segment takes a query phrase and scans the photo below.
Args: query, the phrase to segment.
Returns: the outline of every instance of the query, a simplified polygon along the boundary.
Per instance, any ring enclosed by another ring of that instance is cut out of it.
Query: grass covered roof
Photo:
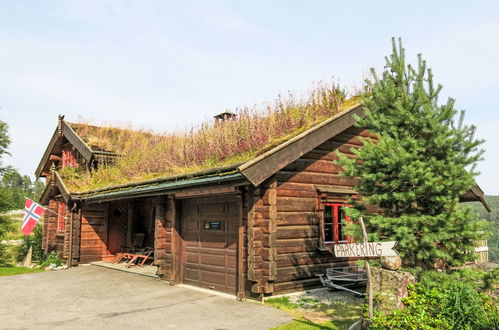
[[[316,84],[304,97],[298,99],[291,94],[285,97],[279,96],[273,104],[261,109],[247,107],[233,111],[237,116],[225,121],[207,121],[178,133],[167,133],[159,134],[146,130],[135,130],[130,127],[97,126],[81,123],[69,124],[94,151],[111,151],[120,155],[113,164],[100,167],[98,171],[91,173],[77,171],[67,168],[62,172],[65,181],[71,192],[82,192],[115,185],[175,175],[246,162],[325,120],[358,102],[358,97],[346,98],[346,94],[337,84]]]

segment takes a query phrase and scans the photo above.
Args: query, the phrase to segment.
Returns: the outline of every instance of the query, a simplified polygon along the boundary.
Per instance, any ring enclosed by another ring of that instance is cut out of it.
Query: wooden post
[[[372,283],[372,279],[369,261],[368,258],[365,259],[366,263],[366,267],[368,283],[368,311],[369,319],[370,321],[373,317],[373,302]],[[361,227],[362,232],[363,240],[364,243],[368,243],[368,238],[366,228],[364,224],[363,219],[362,217],[359,217],[359,223]]]
[[[237,291],[236,295],[238,301],[244,301],[245,297],[244,286],[245,282],[244,277],[244,238],[243,215],[243,203],[242,196],[238,194],[238,209],[239,213],[238,222],[238,229],[237,252],[237,266],[238,264],[237,271]]]
[[[127,223],[127,233],[126,244],[127,246],[131,246],[133,243],[133,205],[132,201],[129,201],[128,204]]]
[[[71,268],[73,259],[72,253],[73,251],[73,228],[74,214],[74,210],[76,206],[75,204],[71,210],[70,209],[71,215],[70,214],[69,233],[69,238],[68,257],[67,264],[68,268]]]

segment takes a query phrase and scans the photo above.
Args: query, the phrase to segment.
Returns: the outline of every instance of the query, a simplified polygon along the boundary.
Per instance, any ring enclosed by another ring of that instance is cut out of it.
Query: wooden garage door
[[[236,274],[237,256],[236,252],[240,205],[234,196],[188,199],[183,201],[182,210],[182,234],[184,241],[184,283],[233,294],[236,294]]]

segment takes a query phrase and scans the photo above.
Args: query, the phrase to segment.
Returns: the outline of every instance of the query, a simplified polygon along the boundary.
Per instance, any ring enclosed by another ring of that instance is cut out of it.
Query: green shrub
[[[6,216],[2,215],[0,215],[0,241],[4,239],[7,233],[9,232],[13,229],[13,225],[11,220]],[[9,250],[6,245],[0,243],[0,266],[7,265],[10,263],[11,258]],[[0,200],[1,198],[3,196],[0,196]]]
[[[62,261],[60,258],[59,254],[55,251],[51,251],[46,257],[44,261],[41,264],[41,266],[45,267],[51,265],[51,264],[55,264],[57,267],[62,265]]]
[[[44,261],[44,250],[42,249],[43,229],[41,223],[33,228],[33,233],[27,236],[25,234],[22,238],[22,242],[17,251],[17,261],[21,263],[24,259],[30,247],[32,247],[33,251],[33,255],[32,260],[40,263]]]
[[[433,271],[429,271],[422,274],[420,282],[415,285],[409,287],[409,297],[402,299],[406,307],[402,310],[397,310],[388,314],[375,313],[372,326],[373,329],[499,329],[499,312],[491,298],[480,291],[484,286],[485,279],[491,277],[486,272],[462,269],[449,274]]]

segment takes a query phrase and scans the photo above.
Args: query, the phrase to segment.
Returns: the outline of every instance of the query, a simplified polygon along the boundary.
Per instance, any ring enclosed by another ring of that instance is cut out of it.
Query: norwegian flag
[[[47,210],[41,206],[28,198],[26,200],[24,212],[24,216],[22,224],[22,231],[25,235],[29,235],[40,219],[43,213]]]

